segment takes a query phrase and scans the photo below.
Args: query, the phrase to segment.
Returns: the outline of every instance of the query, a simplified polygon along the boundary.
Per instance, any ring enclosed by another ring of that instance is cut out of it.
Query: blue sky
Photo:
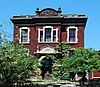
[[[41,11],[41,9],[49,7],[51,8],[58,9],[58,7],[61,7],[62,9],[62,13],[65,14],[84,14],[88,16],[88,19],[85,30],[85,48],[89,48],[89,47],[93,48],[97,50],[100,50],[100,27],[99,29],[100,21],[99,23],[100,19],[100,0],[7,0],[9,1],[5,0],[1,0],[0,3],[0,24],[4,25],[2,27],[2,29],[0,26],[0,29],[4,30],[10,34],[11,35],[11,41],[13,37],[13,24],[10,23],[10,18],[12,18],[14,14],[15,15],[31,15],[35,14],[36,8],[38,7]]]

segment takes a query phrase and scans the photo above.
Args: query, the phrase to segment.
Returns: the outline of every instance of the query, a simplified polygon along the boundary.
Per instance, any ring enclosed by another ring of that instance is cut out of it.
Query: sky
[[[85,29],[85,31],[84,36],[85,34],[84,40],[85,48],[92,48],[96,50],[100,50],[100,27],[99,29],[100,21],[100,0],[0,0],[0,24],[2,24],[2,27],[0,27],[0,30],[3,30],[9,34],[10,38],[11,41],[13,38],[13,25],[11,21],[10,22],[10,18],[11,18],[15,15],[34,15],[37,7],[38,8],[41,10],[45,8],[53,8],[57,10],[60,6],[62,10],[62,14],[85,14],[88,18],[87,23]]]

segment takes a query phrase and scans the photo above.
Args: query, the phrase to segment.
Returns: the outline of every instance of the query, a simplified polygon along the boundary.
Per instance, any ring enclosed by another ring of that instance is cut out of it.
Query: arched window
[[[78,43],[78,34],[77,36],[78,32],[78,28],[74,26],[71,26],[67,28],[67,43]]]
[[[29,33],[30,29],[27,27],[23,27],[21,28],[20,29],[20,37],[19,42],[22,43],[29,43]]]
[[[47,26],[43,27],[43,29],[38,29],[38,42],[48,42],[46,43],[51,42],[58,42],[58,28],[54,29],[52,29],[54,28],[50,26]]]

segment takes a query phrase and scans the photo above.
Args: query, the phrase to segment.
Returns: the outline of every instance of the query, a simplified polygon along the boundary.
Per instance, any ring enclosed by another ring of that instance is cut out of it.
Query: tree
[[[91,71],[95,71],[100,70],[100,57],[96,51],[91,48],[86,49],[82,48],[78,48],[74,51],[74,55],[71,57],[70,55],[68,58],[64,58],[63,61],[63,67],[69,71],[67,72],[79,73],[80,72],[84,72],[86,70]]]
[[[58,45],[60,45],[59,50],[61,53],[63,58],[65,58],[69,55],[69,51],[70,47],[66,42],[62,42]]]
[[[59,51],[61,55],[58,56],[58,58],[54,57],[51,58],[53,58],[52,61],[53,59],[53,64],[52,73],[55,80],[58,80],[61,79],[59,80],[64,79],[68,79],[69,75],[68,70],[64,67],[63,66],[63,59],[67,58],[69,55],[69,51],[70,47],[68,46],[66,42],[63,42],[59,43]]]
[[[15,42],[8,41],[7,39],[2,39],[2,43],[0,45],[0,84],[4,84],[4,85],[15,83],[19,83],[27,81],[28,77],[29,79],[32,74],[32,70],[34,70],[32,69],[37,70],[37,60],[32,58],[34,57],[32,56],[28,53],[28,50],[21,45],[15,44]]]

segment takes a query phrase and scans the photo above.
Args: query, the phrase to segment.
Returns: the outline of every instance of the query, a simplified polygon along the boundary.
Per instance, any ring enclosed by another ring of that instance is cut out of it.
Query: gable
[[[62,12],[60,7],[59,9],[58,7],[58,10],[56,10],[52,8],[46,8],[40,11],[39,10],[38,8],[36,12],[38,16],[60,16],[58,15]]]

